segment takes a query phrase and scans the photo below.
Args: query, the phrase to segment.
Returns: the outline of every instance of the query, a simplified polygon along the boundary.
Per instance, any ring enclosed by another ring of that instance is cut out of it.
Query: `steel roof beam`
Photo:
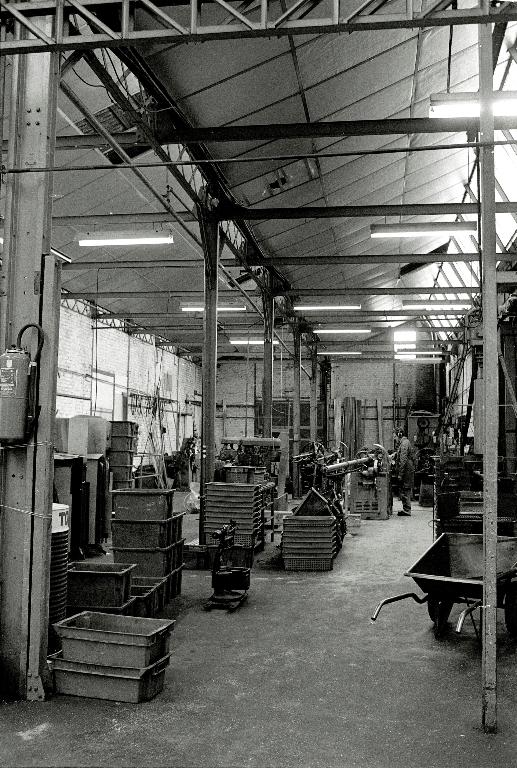
[[[252,257],[249,258],[249,265],[266,265],[270,263],[279,267],[284,266],[309,266],[313,267],[319,265],[336,264],[340,265],[355,264],[402,264],[413,263],[425,265],[442,262],[479,261],[479,253],[461,253],[455,254],[451,253],[437,254],[433,253],[419,254],[399,254],[372,254],[320,256],[316,254],[309,256],[276,256],[260,261]],[[504,259],[504,254],[498,254],[499,258]]]
[[[323,296],[327,297],[340,296],[380,296],[389,295],[398,296],[439,293],[440,294],[450,294],[455,295],[459,293],[474,294],[479,293],[479,287],[452,286],[447,288],[436,286],[394,287],[382,287],[332,288],[297,288],[279,292],[276,295],[283,295],[304,297]],[[458,299],[453,303],[458,303]]]
[[[453,118],[393,118],[369,120],[329,121],[302,123],[276,123],[235,126],[221,126],[176,128],[163,120],[162,125],[157,127],[156,138],[160,143],[246,142],[255,141],[305,138],[337,138],[357,136],[455,133],[465,132],[471,135],[479,131],[479,118],[457,117]],[[56,137],[56,149],[66,150],[104,147],[108,146],[105,138],[96,132],[86,135],[69,134]],[[143,150],[150,149],[153,145],[134,130],[124,132],[113,132],[112,137],[122,146],[139,147]],[[517,117],[496,117],[497,130],[509,130],[517,127]]]
[[[140,29],[137,12],[143,1],[127,0],[74,0],[73,4],[57,3],[53,0],[8,3],[2,0],[0,4],[3,25],[14,17],[17,21],[14,38],[2,42],[1,54],[6,55],[21,53],[127,47],[145,43],[186,42],[223,39],[265,38],[328,33],[348,33],[366,30],[415,29],[442,26],[485,24],[517,20],[517,10],[507,2],[498,8],[480,7],[441,10],[431,15],[420,15],[418,4],[410,0],[400,13],[344,16],[338,0],[333,0],[331,9],[317,0],[313,5],[311,16],[306,18],[297,1],[286,9],[285,4],[277,8],[266,5],[259,19],[249,18],[226,5],[230,15],[220,24],[213,24],[213,14],[210,7],[207,16],[197,0],[186,1],[175,15],[175,6],[170,7],[167,14],[149,0],[144,3],[148,19],[147,29]],[[69,34],[69,16],[78,13],[90,22],[79,30],[79,34]],[[53,21],[51,37],[41,26],[44,17]],[[30,38],[26,37],[27,28],[35,35]]]
[[[444,215],[470,215],[479,213],[478,203],[432,203],[430,204],[374,205],[355,206],[351,205],[333,206],[309,206],[293,208],[283,207],[257,208],[248,208],[240,206],[222,204],[214,214],[220,220],[252,220],[257,221],[321,218],[385,217],[383,216],[414,216],[423,215],[427,216]],[[517,201],[505,202],[496,202],[496,213],[512,213],[517,211]]]

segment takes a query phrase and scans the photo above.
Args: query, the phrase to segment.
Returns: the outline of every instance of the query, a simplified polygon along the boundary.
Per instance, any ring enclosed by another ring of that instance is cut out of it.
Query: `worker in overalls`
[[[398,512],[399,516],[411,516],[411,499],[414,483],[414,479],[416,460],[416,451],[402,429],[398,429],[397,434],[399,442],[396,459],[396,463],[399,482],[399,497],[402,503],[402,510]]]

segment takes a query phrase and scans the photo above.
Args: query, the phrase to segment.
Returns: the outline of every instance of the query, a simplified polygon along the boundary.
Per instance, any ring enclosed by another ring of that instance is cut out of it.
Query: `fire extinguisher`
[[[0,442],[27,442],[30,438],[36,425],[38,412],[36,386],[38,365],[45,337],[43,329],[38,324],[30,323],[21,328],[17,336],[16,343],[7,349],[0,357]],[[21,347],[21,342],[24,332],[30,328],[35,328],[38,332],[38,346],[33,361],[29,352]]]

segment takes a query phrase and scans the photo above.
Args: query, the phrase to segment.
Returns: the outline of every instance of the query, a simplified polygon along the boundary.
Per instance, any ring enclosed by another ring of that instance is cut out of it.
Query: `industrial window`
[[[92,384],[91,411],[92,415],[101,416],[111,421],[114,417],[115,383],[115,374],[99,370],[94,370],[92,374]]]

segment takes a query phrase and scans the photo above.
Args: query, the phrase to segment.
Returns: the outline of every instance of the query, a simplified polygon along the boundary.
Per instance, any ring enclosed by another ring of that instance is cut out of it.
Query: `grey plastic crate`
[[[136,574],[144,576],[166,576],[173,568],[172,564],[173,558],[173,548],[178,545],[171,545],[164,548],[113,548],[113,557],[115,562],[131,560],[136,566],[135,570]]]
[[[172,510],[174,490],[167,490],[140,488],[136,489],[112,491],[113,509],[116,520],[163,520],[173,516]]]
[[[101,562],[97,563],[75,562],[70,563],[68,570],[68,584],[67,605],[72,606],[121,606],[129,600],[131,573],[136,566],[130,561],[126,560],[115,563]]]
[[[145,618],[130,616],[119,616],[98,612],[86,611],[54,624],[54,628],[62,643],[63,658],[69,661],[77,661],[100,665],[142,668],[148,666],[168,653],[170,636],[175,624],[174,620]]]
[[[153,698],[163,690],[165,671],[169,664],[170,654],[149,666],[142,669],[115,666],[107,667],[55,658],[52,663],[54,678],[55,692],[61,694],[132,703],[147,701]]]
[[[168,547],[172,542],[173,517],[163,520],[118,520],[116,517],[112,522],[112,544],[114,548]]]

